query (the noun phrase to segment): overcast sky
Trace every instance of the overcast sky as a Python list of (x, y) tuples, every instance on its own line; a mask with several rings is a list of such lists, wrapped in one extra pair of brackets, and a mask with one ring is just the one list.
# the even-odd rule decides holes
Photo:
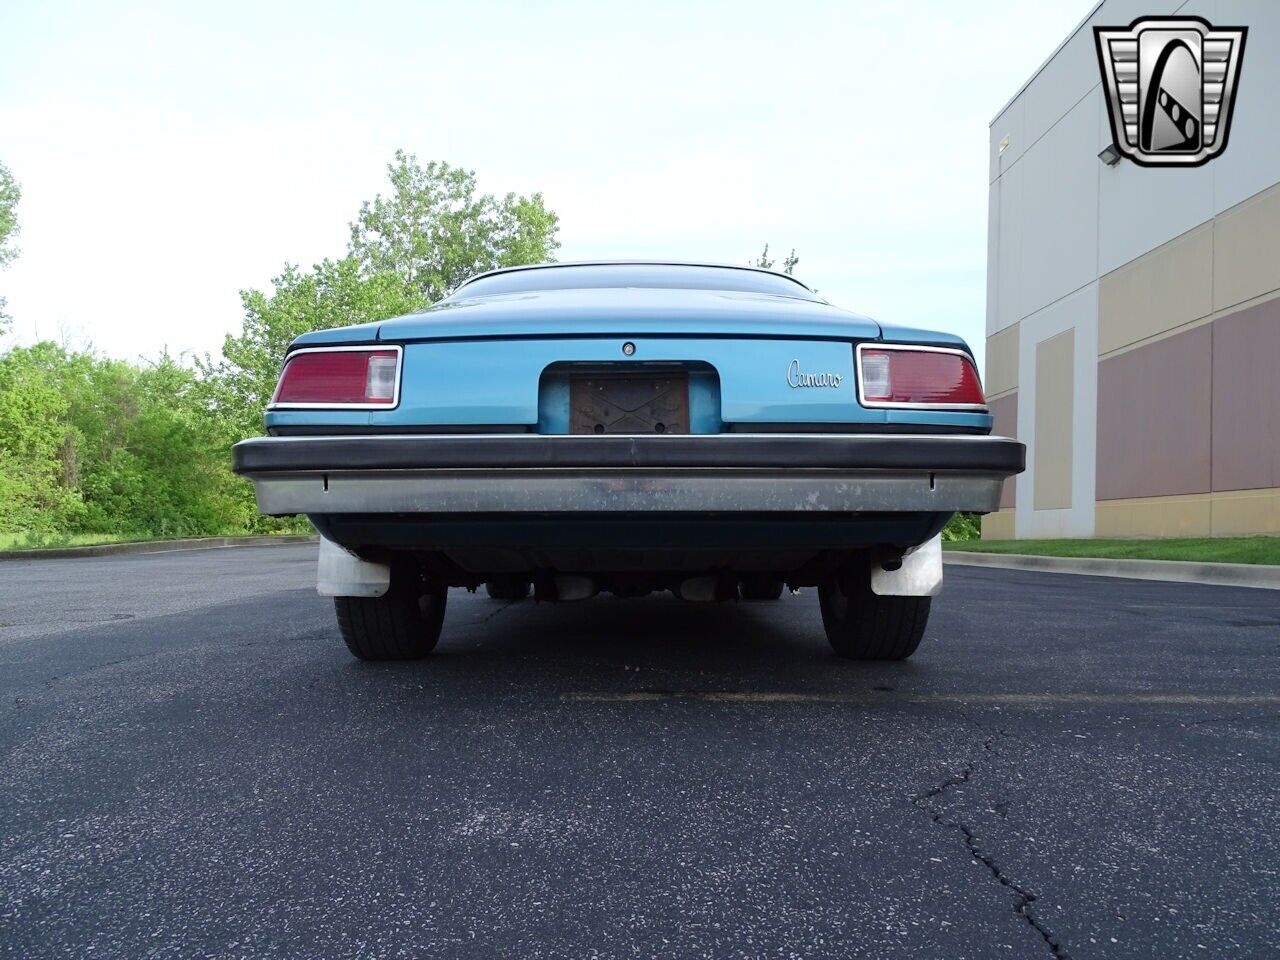
[(1092, 7), (1088, 0), (785, 3), (429, 2), (69, 3), (5, 0), (0, 5), (0, 158), (22, 184), (20, 258), (0, 276), (15, 324), (9, 343), (50, 337), (122, 357), (214, 349), (240, 321), (238, 289), (266, 285), (287, 260), (305, 265), (344, 252), (348, 225), (361, 203), (384, 187), (385, 167), (396, 147), (473, 169), (487, 191), (541, 192), (561, 218), (562, 260), (633, 256), (747, 262), (767, 240), (779, 255), (794, 246), (802, 259), (796, 274), (837, 304), (889, 321), (958, 331), (981, 351), (984, 325), (988, 122)]

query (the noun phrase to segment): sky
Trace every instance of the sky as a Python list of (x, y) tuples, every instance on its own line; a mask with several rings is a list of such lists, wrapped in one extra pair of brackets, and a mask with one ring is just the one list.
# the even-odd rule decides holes
[(982, 354), (985, 319), (988, 123), (1091, 9), (1091, 0), (938, 0), (934, 2), (506, 2), (353, 2), (85, 3), (2, 0), (0, 9), (0, 159), (21, 183), (19, 259), (0, 274), (14, 330), (0, 345), (48, 339), (122, 358), (214, 352), (242, 320), (239, 290), (267, 286), (284, 265), (342, 255), (359, 204), (385, 189), (386, 166), (397, 148), (472, 169), (485, 192), (541, 192), (561, 219), (559, 259), (666, 258), (746, 263), (768, 242), (772, 253), (798, 252), (796, 275), (837, 305), (890, 322), (959, 332)]

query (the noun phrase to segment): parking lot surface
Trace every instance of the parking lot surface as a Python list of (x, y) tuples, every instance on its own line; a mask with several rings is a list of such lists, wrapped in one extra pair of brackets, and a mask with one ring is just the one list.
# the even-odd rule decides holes
[(314, 545), (0, 564), (0, 957), (952, 957), (1275, 957), (1280, 928), (1280, 593), (950, 566), (920, 653), (906, 664), (840, 662), (828, 651), (812, 590), (770, 604), (692, 605), (664, 597), (561, 605), (509, 604), (453, 590), (440, 648), (423, 663), (378, 666), (353, 662), (338, 638), (330, 604), (314, 594)]

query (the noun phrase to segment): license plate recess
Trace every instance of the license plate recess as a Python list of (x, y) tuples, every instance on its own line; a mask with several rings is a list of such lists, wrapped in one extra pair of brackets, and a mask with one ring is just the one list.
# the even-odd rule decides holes
[(597, 374), (570, 377), (570, 434), (687, 434), (689, 430), (689, 382), (687, 374), (679, 373), (658, 374)]

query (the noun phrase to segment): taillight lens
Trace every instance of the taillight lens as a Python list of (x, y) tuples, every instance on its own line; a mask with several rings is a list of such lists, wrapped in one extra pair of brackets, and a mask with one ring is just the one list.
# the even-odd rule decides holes
[(945, 406), (985, 406), (985, 399), (976, 368), (971, 358), (963, 352), (944, 350), (901, 349), (864, 346), (859, 349), (860, 394), (863, 404), (871, 406), (924, 405)]
[(398, 350), (350, 349), (333, 350), (320, 349), (296, 351), (288, 357), (272, 402), (273, 406), (299, 404), (330, 406), (392, 406), (396, 403), (400, 354)]

